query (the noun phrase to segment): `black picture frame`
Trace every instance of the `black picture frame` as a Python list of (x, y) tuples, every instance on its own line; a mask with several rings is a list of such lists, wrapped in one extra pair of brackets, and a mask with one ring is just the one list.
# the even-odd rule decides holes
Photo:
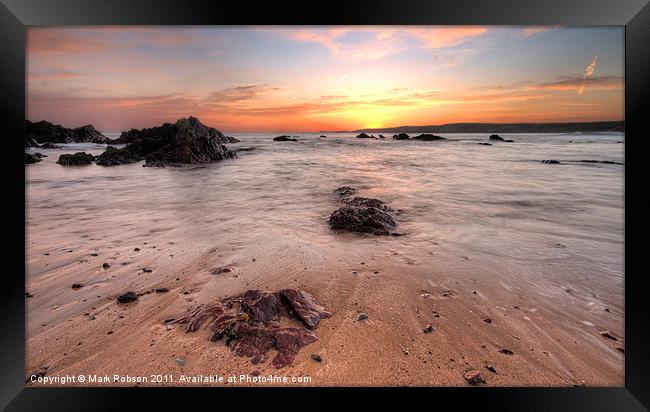
[[(650, 138), (648, 101), (650, 85), (650, 6), (647, 0), (518, 0), (481, 1), (475, 0), (412, 1), (369, 0), (355, 1), (250, 3), (246, 2), (159, 0), (0, 0), (0, 59), (2, 146), (7, 153), (1, 160), (3, 184), (0, 208), (5, 228), (4, 245), (0, 250), (4, 270), (0, 291), (2, 295), (0, 365), (0, 407), (12, 410), (50, 409), (54, 410), (99, 409), (120, 409), (155, 400), (166, 402), (170, 393), (192, 399), (192, 404), (223, 405), (224, 398), (239, 402), (252, 390), (260, 402), (282, 404), (278, 397), (299, 396), (300, 402), (325, 403), (334, 395), (354, 393), (358, 401), (367, 402), (388, 399), (400, 402), (423, 400), (432, 407), (454, 404), (454, 409), (475, 405), (484, 410), (645, 410), (650, 407), (650, 377), (649, 302), (643, 284), (647, 272), (640, 263), (642, 249), (647, 242), (631, 240), (645, 234), (643, 204), (633, 199), (643, 195), (643, 185), (632, 181), (643, 168), (644, 143)], [(266, 388), (245, 389), (151, 388), (144, 389), (96, 388), (24, 388), (25, 290), (25, 208), (24, 165), (22, 161), (25, 109), (25, 26), (56, 25), (124, 25), (256, 25), (404, 24), (467, 25), (625, 25), (625, 194), (625, 338), (626, 342), (625, 388), (300, 388), (296, 389)]]

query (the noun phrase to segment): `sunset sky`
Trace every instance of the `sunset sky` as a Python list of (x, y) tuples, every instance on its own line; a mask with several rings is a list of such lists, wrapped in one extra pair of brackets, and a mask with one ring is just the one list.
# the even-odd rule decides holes
[(91, 124), (106, 133), (158, 125), (191, 115), (224, 132), (287, 132), (337, 130), (462, 122), (545, 122), (623, 120), (624, 30), (619, 27), (574, 28), (501, 26), (490, 27), (464, 26), (208, 27), (122, 27), (29, 28), (27, 51), (27, 118), (33, 121), (46, 120), (69, 127)]

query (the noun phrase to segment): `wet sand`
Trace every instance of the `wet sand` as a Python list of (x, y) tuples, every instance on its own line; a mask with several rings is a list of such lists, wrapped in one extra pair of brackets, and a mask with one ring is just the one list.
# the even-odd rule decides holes
[[(564, 289), (559, 285), (555, 298), (527, 292), (525, 284), (516, 285), (471, 274), (456, 276), (439, 267), (420, 265), (416, 256), (403, 246), (405, 237), (389, 241), (367, 237), (363, 240), (381, 244), (372, 255), (363, 255), (355, 246), (352, 235), (343, 235), (351, 241), (323, 246), (304, 240), (233, 251), (201, 245), (177, 244), (170, 237), (151, 235), (138, 242), (121, 242), (116, 238), (81, 238), (73, 247), (34, 252), (28, 262), (33, 273), (44, 272), (28, 281), (27, 290), (34, 296), (27, 299), (27, 373), (47, 366), (47, 375), (117, 375), (132, 376), (173, 375), (176, 382), (167, 385), (181, 385), (179, 375), (242, 375), (258, 369), (262, 376), (312, 377), (309, 385), (368, 385), (467, 386), (463, 373), (469, 369), (479, 369), (490, 386), (623, 386), (623, 353), (615, 348), (621, 344), (598, 334), (607, 329), (620, 338), (623, 334), (623, 311), (618, 305), (586, 304), (592, 298), (583, 291)], [(307, 290), (334, 315), (315, 328), (318, 341), (302, 349), (291, 366), (276, 370), (269, 362), (257, 366), (231, 352), (222, 341), (211, 343), (205, 330), (187, 334), (177, 325), (166, 325), (165, 320), (180, 317), (196, 304), (209, 302), (250, 289), (275, 290), (286, 287)], [(130, 289), (143, 294), (136, 302), (118, 305), (115, 296)], [(227, 266), (232, 272), (213, 275), (210, 269)], [(370, 319), (356, 321), (359, 312), (367, 313)], [(427, 323), (434, 326), (432, 333), (422, 332)], [(322, 362), (311, 360), (310, 354), (320, 354)], [(155, 293), (155, 288), (169, 288), (167, 293)], [(73, 283), (82, 283), (82, 289), (72, 290)], [(511, 349), (512, 355), (500, 353), (501, 348)], [(110, 383), (110, 385), (131, 386), (135, 383)], [(485, 368), (493, 365), (496, 374)], [(461, 262), (472, 257), (457, 257)], [(161, 385), (151, 382), (138, 385)]]

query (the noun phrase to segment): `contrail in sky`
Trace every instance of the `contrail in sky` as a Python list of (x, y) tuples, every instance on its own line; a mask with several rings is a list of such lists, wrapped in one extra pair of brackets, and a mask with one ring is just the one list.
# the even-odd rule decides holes
[(589, 64), (585, 70), (583, 77), (583, 82), (578, 90), (578, 94), (582, 94), (584, 90), (585, 85), (584, 80), (592, 76), (595, 72), (596, 67), (597, 63), (597, 56), (594, 56), (591, 63)]

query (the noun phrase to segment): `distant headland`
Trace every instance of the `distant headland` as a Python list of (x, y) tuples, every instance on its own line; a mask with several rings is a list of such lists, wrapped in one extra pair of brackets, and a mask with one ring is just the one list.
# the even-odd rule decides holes
[[(422, 133), (426, 132), (439, 133), (560, 133), (583, 132), (624, 132), (624, 121), (601, 121), (599, 122), (579, 122), (557, 123), (454, 123), (439, 125), (409, 126), (405, 126), (382, 128), (370, 128), (348, 131), (346, 132), (385, 133)], [(326, 134), (328, 131), (321, 131)], [(331, 133), (336, 131), (329, 131)]]

